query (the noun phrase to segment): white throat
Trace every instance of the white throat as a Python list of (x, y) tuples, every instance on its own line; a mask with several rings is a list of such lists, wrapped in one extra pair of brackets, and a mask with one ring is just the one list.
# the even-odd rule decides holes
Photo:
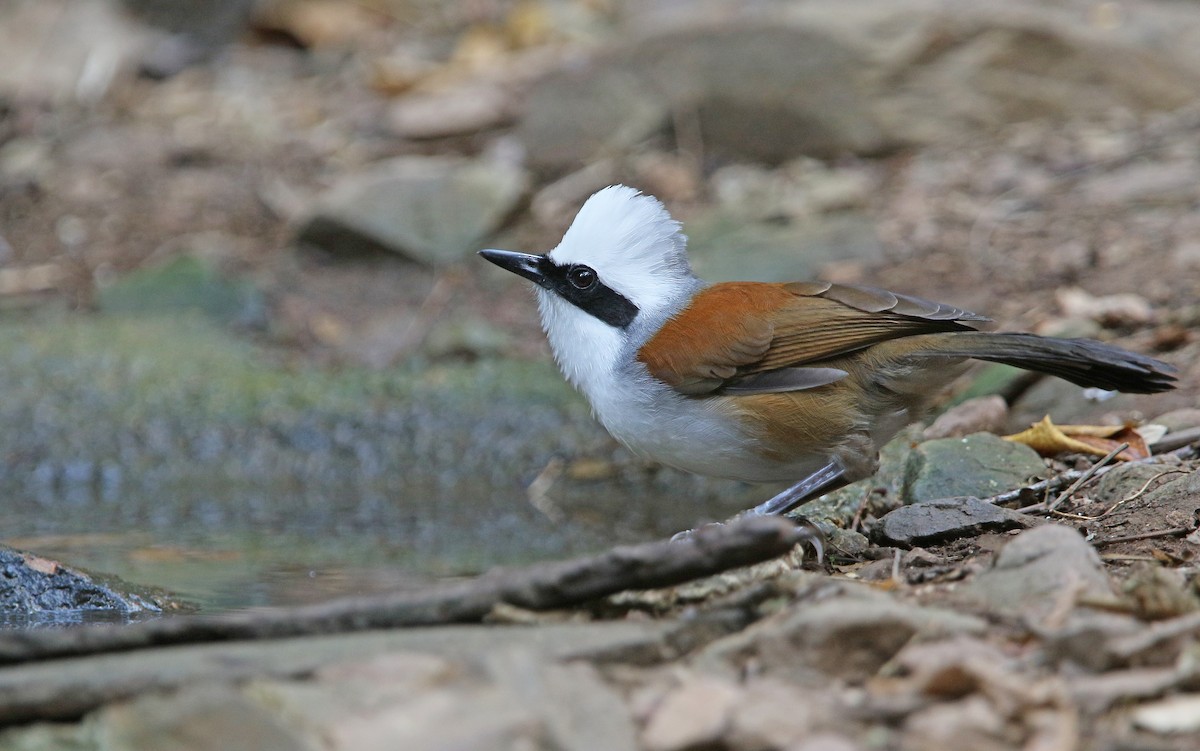
[(541, 322), (555, 359), (566, 379), (586, 396), (597, 411), (602, 411), (601, 404), (614, 383), (614, 374), (626, 342), (626, 337), (623, 332), (584, 312), (555, 294), (538, 287), (537, 292)]

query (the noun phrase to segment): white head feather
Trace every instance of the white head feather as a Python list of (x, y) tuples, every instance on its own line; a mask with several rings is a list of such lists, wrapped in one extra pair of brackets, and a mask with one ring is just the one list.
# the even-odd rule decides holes
[[(680, 223), (672, 219), (660, 201), (621, 184), (599, 190), (586, 201), (558, 246), (547, 255), (558, 265), (585, 264), (596, 272), (600, 281), (638, 306), (640, 320), (660, 322), (680, 308), (700, 284), (692, 274), (686, 255), (686, 237), (682, 234)], [(614, 387), (613, 374), (629, 344), (628, 333), (614, 328), (549, 291), (537, 288), (542, 323), (557, 361), (569, 381), (587, 394), (598, 414), (606, 413), (606, 404), (623, 390)]]
[(660, 201), (625, 185), (614, 185), (598, 191), (585, 202), (560, 243), (548, 256), (557, 264), (582, 263), (594, 269), (603, 283), (626, 297), (642, 311), (652, 315), (659, 309), (673, 302), (680, 293), (692, 291), (694, 279), (686, 254), (686, 236), (682, 234), (680, 223), (672, 218)]

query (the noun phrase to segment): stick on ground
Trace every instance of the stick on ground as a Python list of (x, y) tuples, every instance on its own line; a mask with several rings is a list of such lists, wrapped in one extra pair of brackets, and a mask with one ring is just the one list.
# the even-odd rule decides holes
[(469, 580), (416, 591), (343, 599), (314, 605), (205, 616), (175, 617), (124, 626), (97, 626), (0, 634), (0, 665), (179, 644), (319, 635), (374, 629), (479, 622), (498, 604), (505, 603), (532, 610), (546, 610), (574, 606), (624, 590), (670, 586), (784, 555), (808, 533), (780, 517), (744, 518), (728, 525), (704, 527), (688, 539), (616, 547), (599, 554), (576, 559), (494, 571)]

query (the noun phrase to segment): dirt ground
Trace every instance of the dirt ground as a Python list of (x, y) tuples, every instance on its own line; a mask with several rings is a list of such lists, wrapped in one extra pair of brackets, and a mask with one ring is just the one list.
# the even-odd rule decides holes
[[(168, 78), (119, 77), (102, 101), (85, 106), (34, 96), (0, 97), (0, 272), (6, 273), (0, 304), (12, 314), (33, 316), (64, 308), (77, 317), (95, 314), (97, 290), (125, 275), (185, 253), (208, 257), (228, 276), (249, 279), (267, 295), (269, 325), (245, 336), (302, 364), (318, 367), (354, 359), (338, 349), (327, 324), (367, 325), (386, 309), (418, 310), (434, 319), (463, 312), (513, 333), (512, 351), (522, 358), (549, 357), (526, 290), (515, 286), (497, 287), (487, 264), (470, 262), (421, 273), (384, 257), (337, 259), (294, 249), (295, 225), (308, 201), (343, 175), (385, 157), (413, 154), (480, 155), (503, 133), (503, 126), (434, 139), (397, 138), (381, 125), (390, 102), (387, 82), (364, 72), (364, 63), (390, 46), (368, 30), (346, 31), (361, 43), (356, 55), (325, 52), (291, 22), (261, 24), (206, 65), (188, 68)], [(1170, 114), (1121, 112), (1071, 122), (1027, 122), (962, 134), (959, 140), (874, 156), (829, 159), (826, 167), (866, 176), (874, 187), (862, 210), (875, 221), (885, 257), (881, 263), (830, 263), (825, 275), (940, 299), (992, 316), (1000, 328), (1094, 336), (1166, 360), (1180, 369), (1177, 391), (1134, 400), (1115, 415), (1098, 405), (1092, 422), (1155, 417), (1200, 402), (1200, 112), (1193, 107)], [(1130, 598), (1114, 606), (1150, 622), (1187, 613), (1197, 604), (1194, 497), (1165, 508), (1139, 499), (1195, 469), (1195, 462), (1163, 465), (1133, 496), (1096, 499), (1087, 487), (1070, 498), (1058, 520), (1093, 538), (1105, 567)], [(991, 566), (1009, 533), (990, 533), (898, 555), (834, 559), (829, 574), (863, 581), (924, 606), (955, 606), (959, 584)], [(685, 222), (703, 216), (718, 201), (710, 179), (726, 163), (682, 154), (676, 144), (653, 142), (642, 150), (672, 168), (651, 173), (669, 207)], [(498, 235), (530, 249), (552, 247), (563, 228), (536, 217), (527, 200)], [(445, 44), (487, 20), (487, 8), (436, 23)], [(996, 620), (991, 641), (1014, 645), (1027, 637), (1009, 621)], [(1131, 741), (1096, 742), (1095, 748), (1184, 748)], [(1181, 580), (1156, 584), (1154, 570), (1185, 572)], [(1057, 468), (1087, 467), (1092, 460), (1067, 456)]]

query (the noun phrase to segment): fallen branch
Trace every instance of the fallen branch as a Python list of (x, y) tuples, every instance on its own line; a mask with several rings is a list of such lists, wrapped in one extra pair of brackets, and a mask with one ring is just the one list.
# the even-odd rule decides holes
[(1137, 541), (1167, 537), (1180, 537), (1188, 534), (1196, 529), (1192, 526), (1181, 526), (1162, 530), (1143, 533), (1120, 536), (1095, 541), (1094, 545), (1098, 546), (1124, 542)]
[(162, 646), (236, 640), (267, 639), (340, 633), (376, 629), (478, 622), (501, 603), (537, 611), (570, 607), (625, 590), (670, 586), (783, 555), (808, 534), (783, 518), (747, 518), (727, 525), (703, 527), (686, 540), (675, 542), (663, 541), (620, 547), (592, 556), (513, 569), (499, 569), (470, 580), (419, 590), (367, 597), (345, 598), (315, 605), (193, 617), (175, 617), (124, 626), (95, 626), (57, 630), (0, 633), (0, 665)]
[(1128, 442), (1119, 445), (1090, 467), (1052, 502), (1046, 506), (1046, 511), (1053, 512), (1072, 494), (1097, 475), (1100, 469), (1116, 458), (1119, 454), (1129, 448)]

